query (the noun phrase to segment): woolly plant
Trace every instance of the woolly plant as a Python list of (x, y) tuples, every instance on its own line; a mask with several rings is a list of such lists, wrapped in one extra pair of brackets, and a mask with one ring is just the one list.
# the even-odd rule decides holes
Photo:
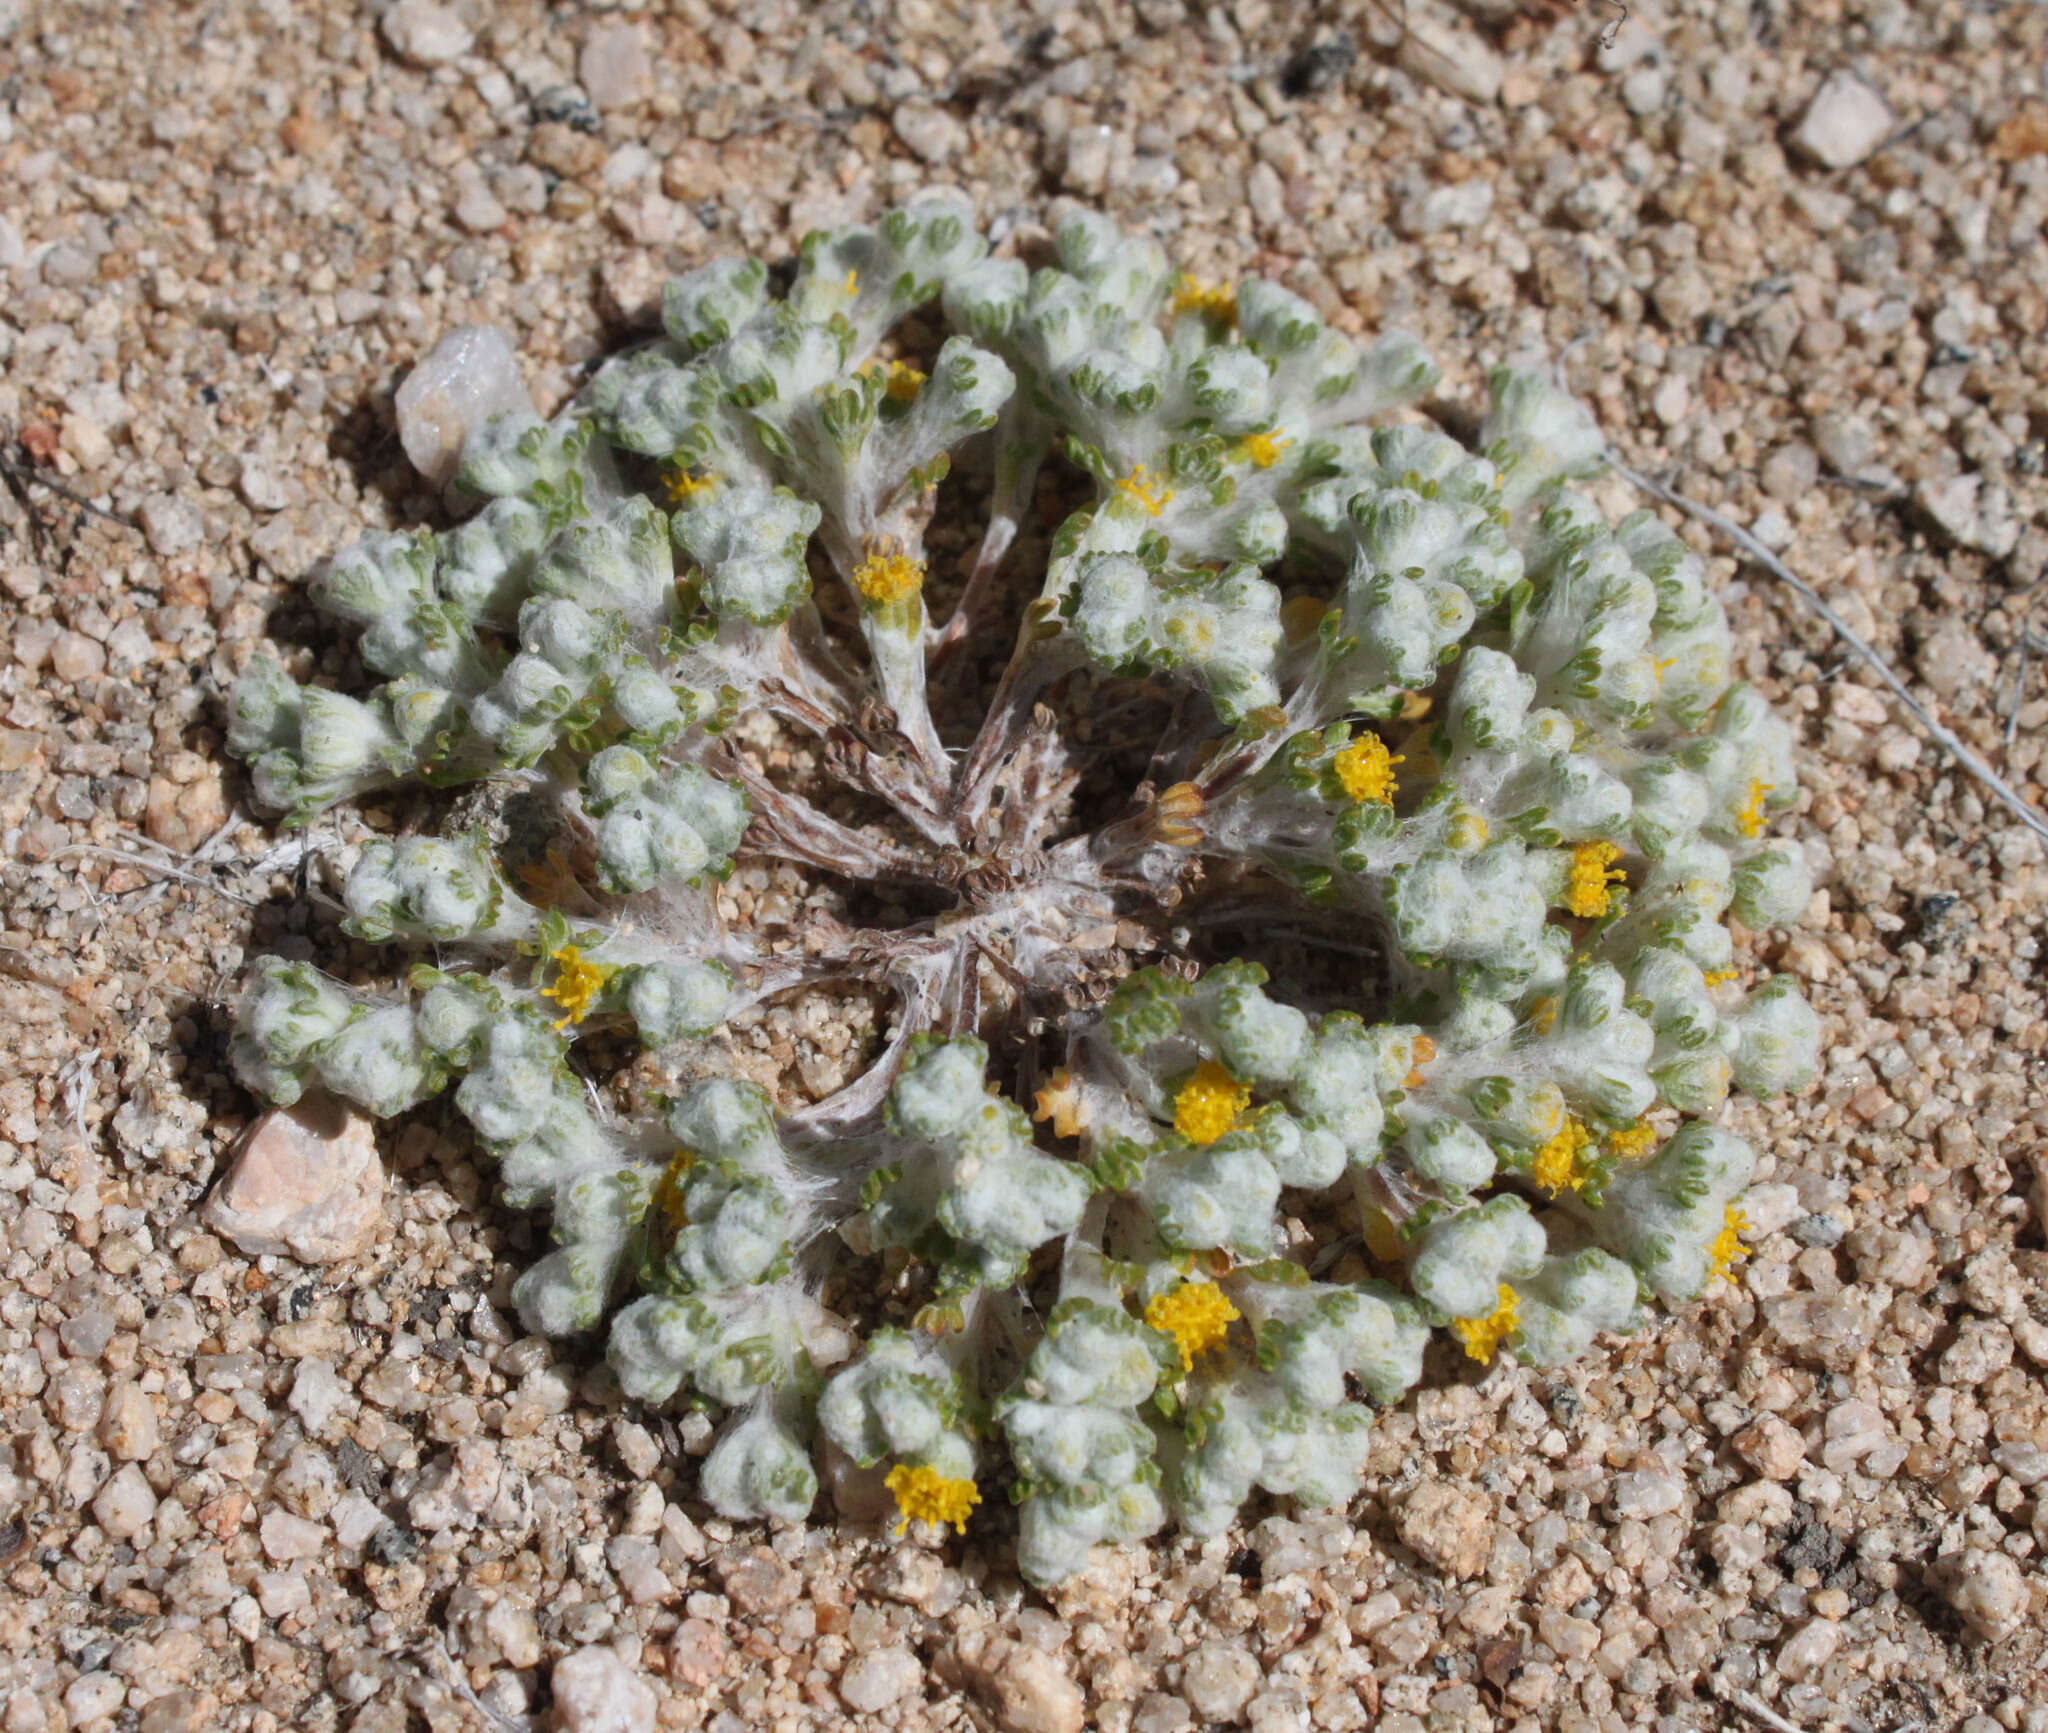
[[(933, 201), (808, 240), (783, 296), (759, 261), (721, 261), (668, 285), (661, 338), (610, 363), (555, 421), (504, 414), (471, 436), (457, 480), (474, 513), (452, 531), (373, 535), (333, 561), (314, 589), (386, 683), (351, 697), (254, 662), (233, 697), (233, 747), (291, 822), (393, 784), (489, 782), (547, 815), (547, 869), (515, 871), (508, 801), (467, 828), (366, 843), (345, 883), (350, 931), (418, 960), (384, 992), (345, 988), (301, 962), (262, 961), (243, 998), (234, 1049), (244, 1079), (276, 1103), (318, 1087), (390, 1116), (451, 1085), (512, 1206), (549, 1209), (556, 1245), (514, 1288), (525, 1326), (553, 1336), (599, 1331), (628, 1397), (724, 1410), (701, 1495), (732, 1518), (809, 1513), (821, 1461), (891, 1492), (903, 1520), (965, 1522), (994, 1487), (1020, 1504), (1020, 1568), (1036, 1583), (1068, 1577), (1099, 1543), (1224, 1527), (1254, 1490), (1324, 1505), (1353, 1492), (1373, 1418), (1421, 1377), (1427, 1346), (1551, 1365), (1700, 1292), (1737, 1255), (1752, 1152), (1714, 1123), (1730, 1093), (1799, 1090), (1815, 1069), (1816, 1018), (1784, 979), (1748, 985), (1723, 916), (1757, 928), (1794, 919), (1810, 894), (1801, 853), (1763, 834), (1795, 794), (1788, 730), (1731, 674), (1729, 633), (1698, 558), (1646, 511), (1612, 524), (1571, 483), (1598, 470), (1603, 442), (1587, 412), (1541, 375), (1498, 370), (1474, 447), (1402, 411), (1439, 377), (1414, 340), (1353, 341), (1270, 282), (1223, 291), (1178, 278), (1158, 245), (1072, 214), (1042, 268), (990, 254), (965, 208)], [(815, 1101), (721, 1074), (720, 1028), (807, 991), (885, 997), (887, 1030), (854, 1081)], [(720, 882), (744, 861), (793, 864), (839, 899), (771, 921), (721, 915)], [(1029, 600), (1004, 623), (1005, 558), (1063, 488), (1069, 501)], [(979, 547), (935, 567), (926, 537), (954, 491), (987, 504)], [(636, 1042), (681, 1079), (665, 1100), (602, 1084)], [(1275, 981), (1245, 943), (1311, 959)]]

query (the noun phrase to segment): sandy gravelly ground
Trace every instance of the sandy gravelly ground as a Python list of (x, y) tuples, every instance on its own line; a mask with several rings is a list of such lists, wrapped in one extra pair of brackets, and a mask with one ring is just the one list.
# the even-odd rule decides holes
[[(1946, 4), (1638, 5), (1601, 50), (1601, 18), (1484, 0), (1396, 25), (1358, 4), (704, 5), (630, 9), (107, 5), (0, 1), (0, 407), (11, 481), (0, 517), (0, 1728), (506, 1728), (548, 1708), (554, 1661), (600, 1643), (646, 1680), (637, 1726), (1078, 1729), (1684, 1729), (1740, 1724), (1877, 1730), (2048, 1727), (2039, 1616), (2048, 1602), (2048, 1301), (2040, 1192), (2043, 858), (1764, 577), (1721, 564), (1746, 674), (1800, 721), (1806, 788), (1795, 823), (1825, 886), (1797, 932), (1750, 940), (1744, 966), (1796, 973), (1826, 1018), (1826, 1075), (1807, 1099), (1737, 1116), (1767, 1155), (1741, 1287), (1561, 1375), (1450, 1365), (1380, 1426), (1367, 1482), (1347, 1513), (1250, 1512), (1242, 1533), (1126, 1551), (1050, 1597), (1015, 1582), (1001, 1523), (937, 1548), (861, 1526), (735, 1532), (693, 1499), (701, 1428), (626, 1410), (593, 1357), (518, 1337), (505, 1293), (537, 1243), (438, 1112), (386, 1130), (390, 1225), (360, 1261), (316, 1270), (237, 1253), (193, 1213), (252, 1103), (225, 1076), (223, 994), (258, 949), (373, 967), (305, 906), (220, 747), (221, 694), (260, 644), (345, 677), (347, 652), (299, 601), (294, 581), (359, 527), (431, 517), (393, 436), (392, 388), (442, 330), (475, 321), (510, 331), (545, 407), (652, 313), (666, 271), (745, 247), (785, 257), (802, 231), (947, 183), (1022, 240), (1067, 196), (1148, 228), (1201, 276), (1271, 273), (1347, 324), (1414, 328), (1444, 361), (1449, 415), (1503, 356), (1558, 354), (1626, 457), (1754, 527), (1904, 670), (1924, 700), (2040, 802), (2043, 689), (2027, 633), (2045, 563), (2048, 153), (2039, 8)], [(843, 1051), (845, 1030), (768, 1027), (762, 1043)], [(393, 820), (372, 808), (325, 833), (345, 843)], [(765, 869), (735, 881), (741, 900), (787, 892)]]

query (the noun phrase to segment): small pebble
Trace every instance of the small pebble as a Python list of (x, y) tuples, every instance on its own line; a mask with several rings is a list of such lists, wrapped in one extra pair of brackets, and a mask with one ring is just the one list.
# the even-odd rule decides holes
[(246, 504), (255, 510), (267, 513), (281, 511), (290, 505), (292, 496), (288, 483), (276, 465), (268, 457), (252, 453), (242, 457), (237, 478), (237, 490)]
[(1831, 1660), (1842, 1642), (1840, 1626), (1827, 1618), (1813, 1618), (1785, 1640), (1778, 1651), (1776, 1666), (1781, 1677), (1796, 1682), (1810, 1678)]
[(996, 1723), (1003, 1733), (1081, 1733), (1085, 1721), (1083, 1694), (1058, 1659), (1032, 1645), (998, 1638), (981, 1650), (972, 1664), (975, 1681), (994, 1713)]
[(592, 105), (601, 112), (629, 108), (647, 100), (655, 93), (655, 68), (640, 26), (623, 22), (601, 25), (593, 29), (579, 54), (577, 70), (580, 82)]
[(113, 1716), (124, 1704), (127, 1689), (125, 1681), (110, 1672), (93, 1672), (80, 1675), (66, 1688), (63, 1698), (64, 1707), (74, 1726)]
[(612, 1433), (614, 1445), (622, 1466), (635, 1480), (647, 1480), (659, 1465), (661, 1450), (649, 1430), (636, 1422), (622, 1418), (614, 1423)]
[(504, 333), (492, 327), (464, 326), (445, 335), (397, 388), (396, 403), (401, 443), (416, 470), (437, 486), (453, 478), (468, 436), (498, 413), (531, 411), (532, 405), (511, 345)]
[(1479, 1489), (1433, 1478), (1417, 1484), (1396, 1515), (1396, 1527), (1402, 1541), (1426, 1561), (1456, 1579), (1475, 1577), (1485, 1566), (1494, 1526), (1491, 1502)]
[(842, 1673), (837, 1687), (843, 1703), (856, 1713), (875, 1714), (915, 1691), (923, 1679), (923, 1668), (907, 1645), (891, 1644), (855, 1657)]
[(263, 1516), (259, 1530), (261, 1544), (266, 1555), (274, 1562), (282, 1564), (320, 1556), (329, 1546), (329, 1532), (326, 1526), (280, 1509), (272, 1509)]
[(484, 1632), (508, 1666), (522, 1670), (537, 1665), (544, 1651), (534, 1610), (530, 1606), (508, 1595), (500, 1598), (485, 1616)]
[(96, 1496), (92, 1505), (94, 1519), (111, 1540), (131, 1541), (150, 1524), (157, 1508), (156, 1496), (141, 1468), (132, 1462), (117, 1471)]
[(926, 164), (937, 166), (951, 159), (967, 142), (966, 129), (952, 114), (941, 108), (913, 104), (899, 107), (892, 118), (892, 127), (897, 137)]
[(395, 52), (419, 67), (437, 66), (469, 52), (474, 36), (455, 7), (430, 3), (430, 0), (400, 0), (383, 13), (380, 23), (381, 34)]
[(385, 1182), (370, 1119), (336, 1098), (312, 1093), (293, 1106), (267, 1112), (248, 1132), (226, 1177), (204, 1208), (205, 1220), (247, 1254), (289, 1255), (309, 1264), (336, 1263), (354, 1256), (371, 1242), (381, 1222)]
[(657, 1700), (653, 1691), (612, 1648), (599, 1645), (579, 1649), (556, 1663), (551, 1678), (557, 1733), (653, 1733), (656, 1723)]
[(1829, 1469), (1839, 1472), (1861, 1461), (1886, 1441), (1888, 1430), (1882, 1410), (1868, 1401), (1853, 1400), (1837, 1404), (1828, 1411), (1823, 1431), (1822, 1460)]
[(1840, 69), (1824, 79), (1792, 136), (1793, 144), (1825, 168), (1841, 171), (1866, 159), (1890, 133), (1896, 121), (1883, 97), (1853, 73)]
[(325, 1358), (314, 1357), (300, 1360), (287, 1403), (313, 1437), (323, 1437), (336, 1413), (350, 1405), (353, 1399), (336, 1374), (332, 1365)]
[(151, 1398), (134, 1382), (123, 1379), (108, 1391), (99, 1421), (98, 1434), (100, 1441), (116, 1460), (126, 1462), (144, 1461), (156, 1451), (159, 1433), (156, 1411)]
[(1781, 552), (1792, 544), (1795, 538), (1794, 528), (1783, 511), (1771, 507), (1758, 514), (1750, 525), (1750, 533), (1767, 548), (1774, 552)]
[(2018, 1562), (2003, 1553), (1983, 1547), (1969, 1547), (1936, 1557), (1929, 1569), (1928, 1580), (1973, 1634), (1993, 1643), (2002, 1640), (2020, 1627), (2031, 1601), (2025, 1574)]
[(55, 639), (50, 652), (50, 665), (58, 680), (73, 684), (96, 677), (104, 671), (107, 658), (104, 646), (78, 631), (65, 631)]
[(2014, 1351), (2012, 1331), (2000, 1321), (1974, 1318), (1963, 1322), (1954, 1342), (1941, 1354), (1938, 1369), (1944, 1384), (1973, 1388), (1983, 1384), (2011, 1363)]
[(501, 227), (509, 220), (509, 212), (480, 179), (469, 183), (460, 194), (453, 211), (457, 224), (470, 234), (485, 234)]
[(1798, 1431), (1776, 1416), (1765, 1414), (1731, 1439), (1732, 1447), (1757, 1473), (1772, 1481), (1788, 1481), (1797, 1473), (1805, 1458), (1805, 1443)]
[(1224, 1724), (1237, 1720), (1261, 1682), (1262, 1674), (1256, 1659), (1239, 1644), (1212, 1640), (1197, 1647), (1183, 1663), (1180, 1687), (1194, 1713), (1209, 1723)]
[(1421, 238), (1446, 231), (1472, 229), (1484, 222), (1492, 209), (1495, 195), (1491, 182), (1483, 178), (1475, 178), (1454, 184), (1434, 186), (1412, 195), (1398, 208), (1397, 224), (1403, 234)]
[(1914, 493), (1914, 502), (1942, 535), (1953, 544), (2003, 559), (2015, 549), (2023, 527), (2015, 514), (2010, 493), (2004, 487), (1988, 483), (1980, 473), (1967, 473), (1943, 480), (1921, 481)]
[(1646, 1520), (1681, 1510), (1685, 1501), (1684, 1481), (1677, 1474), (1655, 1470), (1624, 1473), (1615, 1477), (1609, 1496), (1609, 1507), (1616, 1518), (1623, 1520)]
[(66, 1353), (83, 1360), (97, 1360), (105, 1350), (114, 1333), (115, 1321), (111, 1312), (97, 1307), (67, 1319), (58, 1327), (58, 1340)]

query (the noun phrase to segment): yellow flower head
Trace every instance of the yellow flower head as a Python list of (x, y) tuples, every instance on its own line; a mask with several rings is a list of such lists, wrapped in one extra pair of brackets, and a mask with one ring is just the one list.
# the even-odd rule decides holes
[(1608, 1135), (1607, 1148), (1615, 1156), (1624, 1160), (1638, 1160), (1648, 1155), (1656, 1146), (1657, 1138), (1655, 1130), (1648, 1124), (1640, 1121), (1634, 1125)]
[(609, 967), (586, 961), (576, 946), (570, 944), (551, 954), (549, 959), (557, 966), (554, 980), (541, 990), (542, 996), (554, 1001), (566, 1014), (554, 1024), (558, 1030), (581, 1021), (592, 1008), (614, 970)]
[(1385, 743), (1375, 734), (1367, 732), (1335, 755), (1333, 768), (1346, 794), (1355, 801), (1391, 804), (1399, 788), (1393, 767), (1406, 761), (1404, 756), (1391, 754)]
[(1236, 455), (1261, 470), (1271, 468), (1278, 462), (1283, 450), (1295, 443), (1292, 439), (1279, 436), (1276, 430), (1265, 430), (1248, 434), (1237, 444)]
[(1189, 1281), (1150, 1300), (1143, 1315), (1148, 1326), (1172, 1337), (1180, 1354), (1183, 1372), (1191, 1371), (1196, 1357), (1225, 1340), (1229, 1324), (1242, 1315), (1217, 1284), (1205, 1281)]
[(928, 1465), (911, 1466), (900, 1464), (890, 1470), (883, 1483), (894, 1497), (900, 1516), (895, 1532), (900, 1536), (911, 1522), (951, 1523), (963, 1535), (970, 1515), (982, 1500), (974, 1480), (946, 1477)]
[(1482, 1363), (1489, 1362), (1501, 1345), (1517, 1328), (1518, 1296), (1506, 1282), (1498, 1283), (1498, 1305), (1489, 1316), (1452, 1320), (1451, 1329), (1462, 1343), (1469, 1358)]
[(1710, 988), (1732, 983), (1740, 979), (1740, 971), (1732, 968), (1704, 972), (1703, 983)]
[(1708, 1248), (1712, 1275), (1734, 1283), (1732, 1265), (1750, 1254), (1742, 1242), (1741, 1236), (1748, 1231), (1749, 1225), (1739, 1206), (1731, 1204), (1725, 1208), (1723, 1226)]
[(900, 601), (920, 592), (926, 570), (923, 564), (898, 551), (883, 551), (869, 554), (855, 570), (852, 576), (853, 586), (866, 602), (880, 606)]
[(1554, 1029), (1559, 1010), (1559, 1000), (1555, 997), (1545, 997), (1531, 1010), (1530, 1017), (1532, 1026), (1539, 1035), (1547, 1035)]
[(1582, 1191), (1590, 1175), (1585, 1164), (1585, 1157), (1594, 1146), (1594, 1139), (1584, 1124), (1576, 1118), (1568, 1116), (1562, 1128), (1537, 1150), (1531, 1169), (1532, 1181), (1554, 1197), (1566, 1190)]
[(684, 1186), (697, 1158), (695, 1152), (680, 1148), (668, 1163), (652, 1194), (652, 1201), (674, 1228), (688, 1226), (688, 1216), (683, 1197)]
[(885, 393), (893, 402), (906, 403), (915, 400), (927, 380), (927, 374), (908, 363), (898, 360), (876, 362), (872, 360), (863, 364), (859, 370), (862, 376), (870, 376), (878, 370), (882, 373)]
[(1183, 275), (1178, 281), (1169, 308), (1174, 315), (1193, 310), (1224, 321), (1234, 321), (1236, 314), (1236, 293), (1234, 288)]
[(1621, 856), (1618, 846), (1604, 841), (1588, 841), (1576, 845), (1572, 852), (1564, 904), (1575, 917), (1592, 918), (1606, 915), (1612, 907), (1611, 884), (1627, 882), (1625, 873), (1612, 864)]
[(858, 294), (859, 286), (857, 269), (850, 268), (844, 281), (843, 292), (849, 298), (853, 298)]
[(668, 471), (663, 479), (668, 500), (672, 506), (685, 507), (693, 505), (717, 490), (722, 484), (721, 478), (715, 474), (692, 476), (685, 468)]
[(1165, 485), (1165, 478), (1140, 462), (1131, 473), (1114, 484), (1118, 493), (1135, 501), (1151, 516), (1158, 518), (1174, 496), (1172, 490)]
[(1250, 1086), (1239, 1082), (1222, 1066), (1213, 1060), (1204, 1060), (1180, 1087), (1175, 1098), (1174, 1126), (1177, 1132), (1195, 1144), (1209, 1145), (1227, 1133), (1252, 1098)]
[(1735, 818), (1736, 828), (1744, 838), (1755, 838), (1761, 833), (1765, 822), (1765, 797), (1775, 791), (1775, 786), (1752, 778), (1745, 805)]
[(886, 364), (885, 392), (895, 402), (906, 403), (915, 400), (927, 379), (926, 373), (904, 362), (892, 360)]

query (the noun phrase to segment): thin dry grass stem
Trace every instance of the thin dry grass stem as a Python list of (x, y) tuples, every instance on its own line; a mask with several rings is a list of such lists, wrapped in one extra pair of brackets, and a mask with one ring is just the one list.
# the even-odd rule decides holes
[(57, 851), (53, 858), (94, 858), (127, 865), (141, 871), (190, 884), (245, 907), (259, 906), (253, 901), (226, 890), (214, 882), (200, 875), (186, 872), (163, 861), (135, 851), (92, 845), (76, 845)]
[(1735, 1710), (1776, 1733), (1805, 1733), (1805, 1729), (1771, 1708), (1752, 1693), (1728, 1684), (1716, 1674), (1712, 1683), (1715, 1695)]
[(1855, 652), (1882, 680), (1931, 737), (2039, 837), (2048, 842), (2048, 819), (2007, 783), (1951, 730), (1939, 722), (1915, 697), (1882, 656), (1860, 638), (1810, 585), (1803, 581), (1757, 539), (1723, 515), (1624, 465), (1610, 453), (1607, 461), (1616, 475), (1720, 532), (1757, 563), (1783, 582)]

